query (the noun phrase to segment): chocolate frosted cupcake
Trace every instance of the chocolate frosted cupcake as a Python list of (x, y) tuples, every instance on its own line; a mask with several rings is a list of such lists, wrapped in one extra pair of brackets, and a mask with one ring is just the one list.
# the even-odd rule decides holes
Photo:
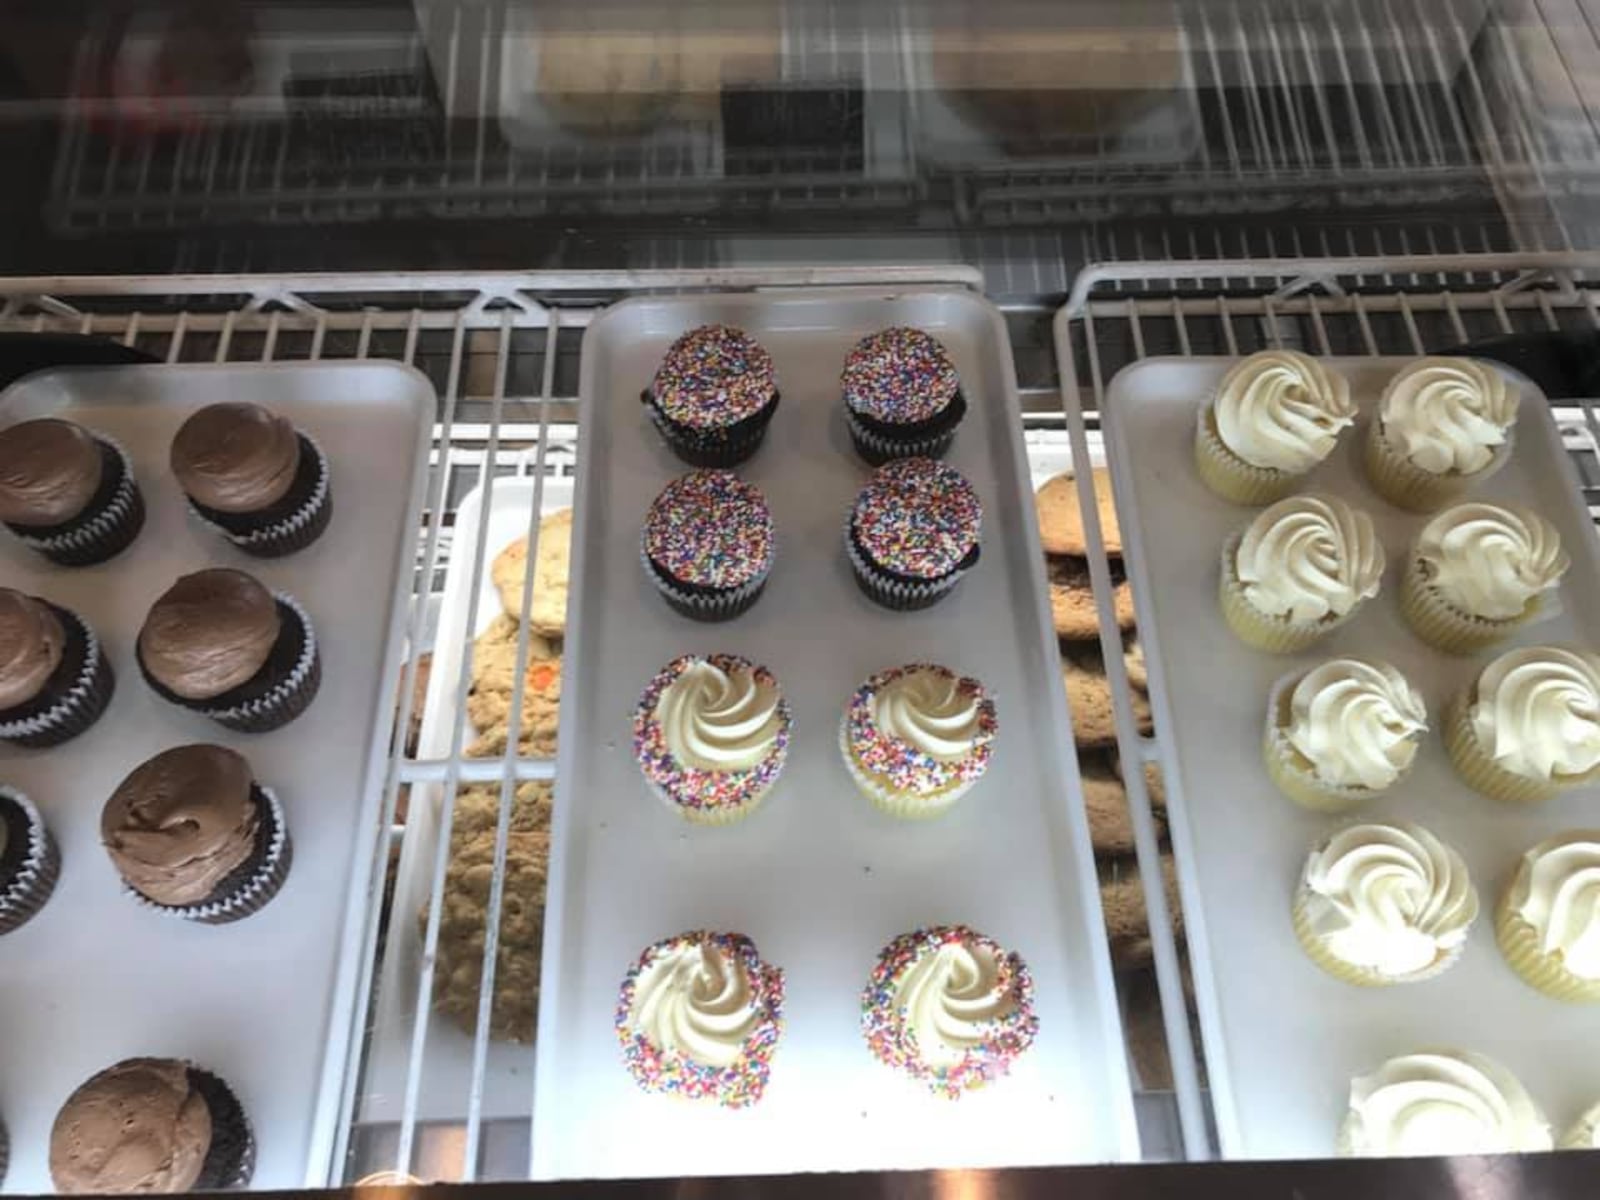
[(91, 728), (106, 708), (114, 691), (114, 673), (92, 630), (75, 613), (14, 590), (0, 588), (0, 740), (35, 748), (55, 746)]
[(956, 470), (927, 457), (898, 460), (880, 468), (857, 496), (846, 531), (846, 549), (862, 591), (879, 604), (898, 610), (923, 609), (943, 598), (978, 561), (982, 506), (971, 484)]
[(776, 548), (771, 512), (761, 491), (728, 471), (696, 471), (671, 482), (654, 500), (647, 514), (641, 542), (641, 557), (648, 576), (673, 609), (698, 621), (730, 620), (747, 609), (758, 599), (770, 572)]
[(875, 467), (896, 458), (944, 456), (967, 409), (958, 374), (941, 342), (921, 330), (901, 326), (882, 330), (860, 340), (846, 358), (841, 381), (847, 420), (856, 451)]
[(144, 762), (122, 781), (104, 807), (101, 818), (102, 840), (128, 891), (152, 909), (207, 924), (227, 924), (259, 910), (275, 896), (289, 871), (293, 851), (282, 806), (272, 792), (254, 781), (248, 762), (240, 754), (219, 745), (197, 744), (171, 748)]
[(137, 640), (137, 656), (144, 678), (161, 697), (239, 732), (267, 732), (291, 722), (311, 703), (320, 685), (321, 665), (310, 617), (290, 595), (271, 593), (248, 573), (227, 569), (209, 569), (181, 577), (151, 608)]
[(114, 443), (65, 420), (46, 418), (19, 423), (0, 431), (0, 519), (27, 547), (64, 566), (88, 566), (111, 558), (133, 542), (144, 522), (145, 508), (126, 453)]
[(140, 1058), (124, 1060), (98, 1073), (77, 1088), (58, 1112), (50, 1136), (49, 1163), (55, 1190), (67, 1194), (136, 1193), (164, 1194), (241, 1188), (249, 1184), (255, 1165), (255, 1143), (247, 1117), (232, 1090), (218, 1077), (191, 1064), (174, 1059)]
[(746, 459), (757, 449), (780, 399), (771, 357), (764, 347), (744, 331), (723, 325), (707, 325), (683, 334), (669, 348), (643, 398), (655, 423), (678, 457), (694, 466), (728, 468)]
[(21, 926), (41, 908), (51, 895), (59, 873), (59, 852), (38, 811), (23, 794), (0, 784), (0, 934), (5, 934)]
[(328, 461), (314, 441), (282, 417), (251, 403), (219, 403), (197, 410), (182, 424), (170, 447), (170, 465), (196, 516), (246, 553), (261, 557), (279, 557), (308, 546), (324, 533), (332, 514)]

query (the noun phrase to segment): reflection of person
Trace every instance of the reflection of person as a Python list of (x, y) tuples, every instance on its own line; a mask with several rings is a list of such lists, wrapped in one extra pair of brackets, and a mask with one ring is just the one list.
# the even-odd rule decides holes
[(248, 94), (256, 83), (251, 41), (256, 27), (249, 9), (233, 0), (176, 0), (155, 8), (142, 6), (114, 19), (104, 39), (103, 77), (119, 115), (155, 129), (185, 124), (194, 116), (226, 108), (229, 101)]

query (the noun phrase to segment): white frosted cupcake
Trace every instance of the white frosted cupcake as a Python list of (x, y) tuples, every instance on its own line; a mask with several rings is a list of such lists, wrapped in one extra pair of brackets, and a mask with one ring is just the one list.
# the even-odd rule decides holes
[(1496, 914), (1497, 943), (1508, 964), (1530, 985), (1556, 999), (1580, 1003), (1600, 1003), (1600, 829), (1567, 832), (1539, 843), (1524, 854), (1515, 875), (1501, 897)]
[(1393, 504), (1414, 511), (1431, 511), (1464, 494), (1470, 487), (1493, 474), (1509, 458), (1519, 396), (1493, 365), (1466, 358), (1426, 357), (1409, 364), (1390, 380), (1369, 428), (1365, 451), (1366, 470), (1373, 486)]
[(1513, 1074), (1494, 1060), (1470, 1051), (1436, 1049), (1391, 1058), (1370, 1075), (1356, 1077), (1351, 1084), (1348, 1111), (1338, 1136), (1338, 1153), (1347, 1157), (1383, 1157), (1473, 1155), (1543, 1151), (1553, 1148), (1553, 1134), (1547, 1118)]
[(1270, 776), (1281, 791), (1300, 806), (1319, 811), (1347, 811), (1380, 796), (1409, 772), (1428, 722), (1423, 699), (1392, 664), (1340, 657), (1282, 678), (1275, 686), (1269, 698), (1263, 755)]
[(1600, 657), (1586, 651), (1554, 646), (1539, 646), (1511, 650), (1488, 663), (1475, 681), (1452, 701), (1444, 725), (1446, 744), (1452, 763), (1463, 780), (1480, 793), (1500, 801), (1528, 803), (1548, 800), (1565, 789), (1600, 779)]
[(1439, 974), (1459, 958), (1471, 925), (1479, 913), (1479, 902), (1461, 855), (1421, 826), (1400, 822), (1355, 825), (1340, 831), (1315, 848), (1308, 857), (1293, 904), (1293, 926), (1304, 950), (1319, 967), (1345, 982), (1372, 987), (1421, 981)]
[(1242, 532), (1229, 539), (1222, 552), (1219, 600), (1230, 628), (1247, 644), (1269, 652), (1293, 653), (1313, 644), (1352, 617), (1363, 601), (1378, 593), (1386, 558), (1370, 516), (1334, 496), (1309, 494), (1282, 500), (1261, 512)]
[(1267, 350), (1245, 357), (1225, 374), (1212, 401), (1198, 415), (1195, 451), (1197, 468), (1207, 487), (1227, 500), (1244, 505), (1267, 504), (1288, 494), (1333, 451), (1339, 432), (1353, 423), (1356, 412), (1345, 376), (1308, 355), (1289, 350)]
[(1450, 653), (1470, 654), (1502, 641), (1541, 612), (1547, 593), (1556, 588), (1571, 562), (1553, 525), (1532, 511), (1482, 503), (1463, 503), (1442, 511), (1421, 529), (1408, 557), (1401, 592), (1401, 610), (1415, 633), (1430, 645)]
[(1561, 1137), (1558, 1148), (1563, 1149), (1593, 1150), (1600, 1149), (1600, 1102), (1585, 1112)]

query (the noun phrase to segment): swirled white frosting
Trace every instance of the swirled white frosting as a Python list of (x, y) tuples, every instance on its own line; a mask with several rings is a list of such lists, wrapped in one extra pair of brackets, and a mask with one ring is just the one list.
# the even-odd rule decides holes
[(1332, 496), (1300, 495), (1277, 502), (1260, 513), (1245, 531), (1238, 546), (1235, 568), (1247, 598), (1259, 611), (1297, 621), (1311, 621), (1345, 614), (1361, 600), (1377, 593), (1385, 564), (1384, 551), (1369, 515)]
[(780, 729), (779, 690), (769, 681), (760, 680), (750, 667), (727, 672), (702, 658), (688, 665), (662, 692), (656, 707), (666, 747), (679, 762), (703, 770), (734, 771), (749, 769), (759, 763), (773, 747)]
[(1462, 944), (1480, 908), (1462, 857), (1425, 829), (1410, 823), (1372, 823), (1342, 829), (1310, 854), (1303, 875), (1309, 923), (1331, 954), (1348, 963), (1397, 979), (1423, 970)]
[(1380, 402), (1379, 415), (1384, 433), (1414, 465), (1433, 474), (1477, 472), (1487, 466), (1517, 416), (1518, 396), (1499, 372), (1485, 363), (1464, 358), (1424, 357), (1402, 369), (1389, 383)]
[(960, 678), (953, 673), (924, 668), (896, 677), (878, 689), (873, 700), (873, 719), (881, 732), (909, 744), (940, 761), (956, 761), (970, 752), (979, 726), (979, 695), (961, 690)]
[(1534, 512), (1484, 503), (1465, 503), (1449, 508), (1434, 517), (1418, 535), (1415, 552), (1427, 579), (1450, 604), (1470, 614), (1491, 619), (1510, 619), (1522, 614), (1531, 598), (1557, 585), (1571, 562), (1553, 525)]
[(1471, 719), (1478, 740), (1500, 766), (1512, 773), (1539, 780), (1584, 773), (1600, 764), (1600, 656), (1553, 646), (1514, 649), (1491, 661), (1479, 676)]
[(1347, 379), (1310, 356), (1293, 351), (1267, 350), (1249, 356), (1230, 369), (1218, 387), (1213, 409), (1219, 437), (1232, 452), (1254, 466), (1304, 474), (1327, 457), (1334, 447), (1338, 432), (1353, 423), (1356, 409), (1350, 398)]
[(935, 1068), (954, 1065), (972, 1048), (982, 1042), (990, 1022), (1006, 1017), (1016, 1008), (1016, 994), (1001, 983), (998, 959), (989, 948), (964, 942), (945, 943), (909, 967), (895, 992), (895, 1007), (904, 1011), (907, 1025), (926, 1064)]
[(1372, 1074), (1356, 1078), (1351, 1084), (1347, 1152), (1356, 1156), (1460, 1155), (1549, 1150), (1554, 1142), (1549, 1123), (1518, 1080), (1506, 1069), (1485, 1056), (1470, 1052), (1439, 1050), (1406, 1055), (1387, 1061)]
[(1600, 829), (1565, 833), (1536, 845), (1525, 854), (1508, 900), (1513, 908), (1536, 932), (1545, 955), (1559, 954), (1566, 971), (1585, 980), (1600, 979)]
[(1317, 778), (1331, 785), (1379, 789), (1389, 786), (1414, 760), (1420, 735), (1426, 728), (1426, 712), (1423, 700), (1396, 668), (1386, 663), (1344, 658), (1326, 661), (1306, 673), (1291, 691), (1286, 735), (1291, 745), (1309, 761)]
[(744, 1044), (761, 1019), (761, 1010), (741, 962), (713, 944), (688, 942), (664, 953), (640, 974), (634, 991), (630, 1025), (653, 1045), (664, 1052), (676, 1052), (707, 1066), (726, 1067), (739, 1060)]
[(1600, 1102), (1585, 1111), (1579, 1119), (1561, 1138), (1560, 1149), (1600, 1149)]

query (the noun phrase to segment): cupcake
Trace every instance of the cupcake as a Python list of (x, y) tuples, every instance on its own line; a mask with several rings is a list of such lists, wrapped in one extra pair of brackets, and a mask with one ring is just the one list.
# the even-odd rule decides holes
[(851, 695), (840, 729), (841, 752), (846, 766), (861, 792), (883, 811), (902, 818), (928, 818), (944, 813), (980, 779), (989, 764), (997, 731), (995, 704), (978, 680), (959, 676), (941, 665), (913, 664), (878, 672)]
[(1589, 829), (1564, 833), (1539, 843), (1523, 855), (1516, 872), (1501, 897), (1496, 912), (1496, 937), (1501, 951), (1509, 965), (1531, 986), (1556, 999), (1572, 1002), (1600, 1003), (1600, 830)]
[(1428, 723), (1423, 698), (1393, 666), (1383, 662), (1340, 657), (1282, 678), (1269, 696), (1263, 753), (1268, 773), (1281, 792), (1303, 807), (1326, 812), (1347, 811), (1382, 795), (1409, 771)]
[(1565, 1150), (1585, 1150), (1600, 1149), (1600, 1103), (1597, 1103), (1583, 1114), (1561, 1137), (1558, 1148)]
[(320, 685), (321, 665), (315, 635), (308, 615), (290, 595), (272, 593), (247, 573), (229, 569), (208, 569), (182, 577), (152, 605), (137, 639), (137, 659), (146, 681), (162, 698), (239, 732), (267, 732), (289, 723), (310, 705)]
[(1423, 527), (1411, 549), (1402, 583), (1401, 610), (1414, 632), (1429, 644), (1448, 653), (1472, 654), (1500, 642), (1541, 613), (1547, 594), (1556, 589), (1571, 562), (1554, 527), (1532, 511), (1481, 503), (1463, 503), (1442, 511)]
[(862, 1030), (869, 1049), (880, 1061), (922, 1082), (936, 1095), (952, 1099), (1006, 1076), (1015, 1059), (1029, 1049), (1040, 1027), (1033, 1009), (1033, 980), (1022, 957), (966, 926), (938, 926), (900, 935), (882, 951), (861, 997)]
[(667, 664), (648, 684), (634, 713), (633, 747), (643, 775), (654, 793), (683, 818), (697, 824), (731, 824), (754, 812), (777, 779), (787, 758), (791, 725), (790, 708), (770, 670), (734, 655), (714, 654), (706, 656), (684, 655)]
[(89, 729), (101, 717), (112, 697), (115, 681), (111, 666), (91, 628), (73, 612), (11, 589), (0, 588), (0, 740), (37, 749), (58, 745)]
[(1465, 782), (1487, 797), (1522, 804), (1547, 800), (1568, 788), (1600, 779), (1600, 655), (1551, 645), (1514, 649), (1489, 662), (1474, 682), (1451, 702), (1444, 725), (1446, 746), (1455, 769)]
[(196, 744), (172, 748), (148, 759), (122, 780), (102, 810), (100, 837), (128, 892), (150, 908), (188, 920), (217, 925), (235, 922), (259, 910), (277, 894), (291, 866), (292, 848), (283, 807), (272, 792), (255, 781), (246, 759), (221, 745)]
[(22, 422), (0, 431), (0, 520), (27, 546), (62, 566), (85, 566), (105, 561), (129, 546), (143, 526), (145, 509), (129, 458), (120, 446), (69, 421), (48, 418)]
[(183, 423), (172, 442), (169, 455), (170, 468), (185, 493), (194, 515), (244, 552), (260, 557), (279, 557), (313, 544), (328, 526), (332, 511), (328, 460), (316, 443), (286, 419), (256, 404), (228, 402), (210, 405), (197, 410)]
[(60, 862), (58, 849), (39, 812), (25, 795), (0, 784), (0, 936), (13, 931), (30, 919), (50, 897), (59, 874)]
[(1551, 1150), (1554, 1141), (1548, 1120), (1520, 1082), (1506, 1068), (1484, 1055), (1467, 1051), (1436, 1049), (1391, 1058), (1370, 1075), (1356, 1077), (1351, 1083), (1347, 1113), (1338, 1135), (1337, 1153), (1345, 1157), (1389, 1157), (1483, 1155)]
[(947, 594), (979, 560), (982, 506), (971, 484), (955, 469), (925, 457), (897, 460), (879, 468), (855, 500), (846, 531), (846, 548), (859, 588), (882, 606), (904, 612), (929, 607)]
[(1386, 387), (1368, 431), (1364, 458), (1368, 476), (1375, 489), (1393, 504), (1412, 511), (1429, 512), (1462, 496), (1469, 488), (1496, 472), (1510, 456), (1519, 396), (1494, 366), (1466, 358), (1428, 357), (1413, 362), (1396, 374)]
[(1462, 856), (1425, 829), (1408, 822), (1359, 824), (1342, 829), (1318, 845), (1308, 856), (1292, 906), (1293, 926), (1303, 949), (1315, 964), (1343, 982), (1372, 987), (1421, 981), (1441, 973), (1460, 957), (1470, 928), (1478, 915), (1479, 903)]
[(772, 1060), (783, 1030), (784, 972), (761, 959), (754, 942), (743, 934), (691, 931), (655, 943), (643, 951), (623, 980), (615, 1013), (615, 1027), (626, 1067), (642, 1089), (738, 1109), (759, 1102), (769, 1082)]
[(9, 1153), (10, 1145), (8, 1132), (3, 1121), (0, 1121), (0, 1184), (3, 1184), (9, 1163)]
[(55, 1190), (64, 1194), (133, 1193), (175, 1193), (245, 1188), (254, 1171), (255, 1145), (251, 1127), (236, 1096), (222, 1079), (192, 1064), (174, 1059), (137, 1058), (124, 1060), (94, 1075), (71, 1094), (56, 1116), (50, 1135), (49, 1164)]
[(1291, 653), (1303, 650), (1347, 622), (1364, 601), (1377, 593), (1385, 566), (1384, 551), (1369, 515), (1335, 497), (1309, 494), (1280, 501), (1260, 513), (1242, 533), (1229, 538), (1221, 557), (1220, 601), (1228, 625), (1244, 643), (1269, 652)]
[(948, 450), (967, 408), (958, 374), (942, 344), (923, 330), (901, 326), (881, 330), (860, 340), (846, 357), (841, 382), (847, 422), (856, 451), (874, 467), (894, 459), (913, 457), (941, 458)]
[(703, 470), (689, 473), (668, 484), (652, 503), (647, 514), (641, 540), (641, 557), (647, 576), (674, 610), (697, 621), (729, 620), (748, 609), (760, 595), (771, 569), (776, 543), (772, 517), (762, 491), (729, 472)]
[(1195, 455), (1200, 478), (1214, 493), (1236, 504), (1263, 505), (1287, 496), (1333, 451), (1339, 433), (1354, 422), (1356, 410), (1346, 378), (1338, 372), (1306, 354), (1285, 350), (1266, 350), (1241, 359), (1222, 379), (1211, 402), (1198, 413)]
[(672, 342), (643, 397), (652, 420), (677, 456), (695, 467), (731, 467), (750, 457), (758, 447), (778, 404), (779, 395), (771, 357), (763, 346), (744, 331), (723, 325), (707, 325), (692, 330)]

